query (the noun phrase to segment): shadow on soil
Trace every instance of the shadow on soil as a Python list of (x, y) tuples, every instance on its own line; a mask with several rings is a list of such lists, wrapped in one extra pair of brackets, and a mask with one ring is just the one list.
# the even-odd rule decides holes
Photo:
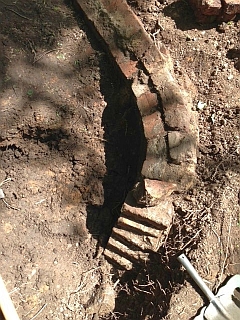
[(181, 30), (185, 31), (193, 29), (205, 30), (210, 29), (217, 26), (217, 23), (201, 24), (196, 22), (196, 18), (193, 10), (188, 2), (184, 0), (179, 0), (181, 1), (176, 1), (168, 5), (163, 11), (165, 15), (170, 17), (176, 22), (177, 28), (181, 29)]
[[(105, 98), (107, 105), (103, 113), (102, 124), (104, 128), (105, 150), (105, 163), (107, 171), (103, 180), (104, 196), (104, 203), (98, 210), (98, 232), (101, 244), (105, 246), (110, 235), (111, 231), (119, 216), (121, 208), (129, 191), (130, 191), (136, 182), (139, 176), (145, 156), (146, 150), (145, 151), (146, 144), (144, 136), (141, 118), (136, 103), (135, 98), (128, 83), (123, 78), (119, 70), (108, 60), (100, 60), (101, 84), (101, 91)], [(91, 233), (96, 234), (96, 225), (92, 226), (90, 217), (91, 215), (91, 209), (89, 206), (89, 213), (88, 226)]]

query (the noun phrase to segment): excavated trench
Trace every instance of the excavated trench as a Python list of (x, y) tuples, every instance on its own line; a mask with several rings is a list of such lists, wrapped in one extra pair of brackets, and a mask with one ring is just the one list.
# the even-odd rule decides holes
[[(99, 253), (103, 252), (108, 261), (113, 265), (116, 281), (120, 281), (122, 287), (116, 299), (115, 312), (124, 315), (127, 307), (129, 319), (144, 318), (149, 315), (154, 320), (166, 315), (171, 294), (183, 280), (183, 276), (176, 261), (175, 253), (179, 253), (178, 248), (174, 248), (177, 236), (173, 226), (174, 209), (171, 196), (172, 192), (190, 188), (194, 183), (194, 174), (196, 162), (196, 148), (198, 137), (195, 115), (192, 111), (191, 98), (184, 90), (189, 88), (190, 79), (184, 78), (184, 88), (179, 86), (179, 82), (173, 79), (171, 58), (163, 46), (160, 52), (153, 44), (125, 2), (119, 2), (119, 13), (114, 11), (108, 1), (74, 1), (78, 11), (84, 12), (84, 17), (98, 42), (107, 54), (109, 62), (100, 59), (101, 90), (107, 104), (102, 121), (105, 132), (104, 136), (107, 173), (103, 181), (104, 195), (104, 204), (100, 207), (89, 206), (87, 224), (89, 231), (98, 238), (100, 247)], [(143, 43), (131, 40), (137, 35)], [(133, 34), (125, 36), (128, 29), (123, 28), (129, 28)], [(167, 249), (167, 241), (170, 245), (172, 252)], [(150, 298), (146, 300), (146, 294), (150, 294)], [(142, 290), (146, 286), (148, 290)]]
[[(109, 56), (100, 60), (101, 89), (107, 104), (103, 114), (102, 122), (104, 129), (106, 167), (107, 171), (103, 181), (104, 197), (104, 203), (101, 207), (88, 205), (87, 226), (92, 235), (98, 239), (100, 247), (106, 248), (110, 252), (117, 254), (123, 259), (129, 259), (130, 251), (131, 268), (126, 272), (125, 267), (111, 257), (106, 257), (113, 267), (113, 282), (119, 282), (122, 289), (118, 292), (115, 302), (114, 314), (118, 315), (121, 319), (140, 319), (150, 315), (154, 319), (159, 319), (159, 315), (166, 316), (172, 293), (180, 283), (183, 283), (184, 278), (174, 258), (167, 261), (164, 246), (156, 252), (144, 250), (129, 243), (129, 239), (115, 233), (115, 238), (127, 248), (123, 251), (112, 244), (113, 235), (112, 231), (122, 213), (122, 208), (127, 196), (135, 186), (136, 182), (142, 180), (141, 172), (143, 164), (146, 158), (147, 146), (141, 115), (138, 108), (136, 99), (129, 82), (123, 76), (121, 72)], [(142, 234), (141, 230), (120, 223), (120, 229), (134, 231), (134, 234)], [(155, 231), (151, 220), (142, 224)], [(133, 251), (143, 253), (143, 260), (133, 255)], [(141, 289), (151, 283), (150, 292)], [(170, 235), (169, 239), (170, 243), (175, 235)], [(146, 251), (148, 256), (148, 261), (144, 260)], [(138, 206), (144, 208), (143, 203)], [(92, 33), (88, 37), (92, 39)], [(103, 316), (102, 319), (110, 319)]]

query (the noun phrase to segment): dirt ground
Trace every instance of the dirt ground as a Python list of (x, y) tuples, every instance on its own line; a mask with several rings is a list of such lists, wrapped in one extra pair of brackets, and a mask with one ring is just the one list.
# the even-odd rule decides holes
[(0, 266), (1, 274), (21, 319), (166, 319), (170, 320), (191, 319), (206, 301), (189, 277), (176, 260), (176, 254), (185, 251), (200, 274), (215, 292), (223, 281), (229, 276), (240, 272), (240, 188), (240, 142), (240, 75), (239, 71), (240, 51), (240, 24), (239, 17), (228, 23), (217, 23), (209, 25), (200, 25), (196, 22), (191, 9), (186, 1), (128, 1), (157, 45), (162, 41), (170, 52), (174, 63), (176, 75), (185, 70), (196, 87), (194, 106), (199, 115), (199, 148), (196, 187), (183, 194), (174, 194), (175, 216), (171, 230), (163, 248), (153, 254), (149, 263), (130, 272), (124, 272), (109, 264), (98, 252), (98, 243), (106, 241), (116, 220), (127, 193), (135, 182), (138, 170), (135, 165), (140, 155), (138, 140), (141, 134), (136, 111), (125, 83), (87, 24), (83, 14), (73, 7), (71, 1), (55, 0), (10, 0), (0, 1), (0, 181), (2, 190), (0, 204)]

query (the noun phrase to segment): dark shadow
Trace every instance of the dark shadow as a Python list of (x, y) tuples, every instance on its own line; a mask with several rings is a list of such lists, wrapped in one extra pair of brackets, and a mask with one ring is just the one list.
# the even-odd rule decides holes
[[(184, 274), (180, 269), (179, 264), (174, 257), (167, 263), (162, 263), (161, 254), (151, 253), (149, 262), (144, 266), (140, 266), (131, 271), (126, 271), (120, 280), (120, 290), (117, 297), (115, 311), (119, 319), (145, 319), (149, 318), (154, 320), (161, 319), (167, 314), (172, 293), (172, 285), (179, 284), (178, 287), (183, 284), (184, 278)], [(119, 276), (116, 273), (116, 282)], [(179, 290), (175, 287), (175, 291)]]
[(229, 49), (227, 53), (227, 58), (228, 58), (234, 61), (234, 65), (237, 70), (240, 71), (240, 48), (232, 48), (234, 49)]
[(163, 13), (171, 18), (175, 21), (177, 28), (178, 28), (184, 31), (194, 29), (203, 30), (207, 30), (217, 26), (218, 24), (217, 22), (205, 24), (198, 23), (195, 16), (194, 12), (190, 4), (185, 0), (180, 0), (170, 4), (163, 9)]
[[(100, 207), (96, 207), (88, 206), (88, 212), (87, 225), (90, 232), (98, 237), (104, 247), (110, 235), (111, 231), (119, 216), (121, 208), (129, 191), (130, 191), (138, 179), (140, 175), (141, 170), (146, 153), (146, 144), (141, 117), (137, 105), (135, 97), (131, 89), (131, 85), (123, 76), (117, 65), (111, 59), (110, 55), (102, 55), (99, 62), (101, 78), (100, 82), (101, 86), (101, 91), (107, 104), (103, 113), (102, 124), (104, 128), (106, 174), (103, 180), (104, 196), (104, 204)], [(91, 40), (91, 35), (88, 36), (93, 46), (96, 46), (95, 42)]]

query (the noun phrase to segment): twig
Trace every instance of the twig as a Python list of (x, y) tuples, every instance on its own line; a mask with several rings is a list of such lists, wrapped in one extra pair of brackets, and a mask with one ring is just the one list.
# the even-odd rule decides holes
[(33, 65), (34, 64), (44, 57), (46, 55), (54, 51), (57, 51), (59, 49), (53, 49), (46, 51), (43, 53), (38, 57), (36, 57), (38, 58), (34, 57)]
[(5, 7), (5, 9), (14, 13), (24, 19), (29, 20), (33, 20), (19, 13), (12, 9), (11, 8)]
[(215, 169), (213, 174), (212, 174), (211, 178), (212, 180), (215, 176), (219, 168), (224, 162), (229, 161), (229, 160), (233, 155), (234, 157), (234, 152), (233, 152), (226, 158), (228, 159), (224, 159), (219, 162)]
[(13, 4), (8, 4), (1, 0), (0, 0), (0, 4), (1, 3), (7, 6), (16, 6)]
[(4, 180), (0, 183), (0, 187), (1, 186), (7, 182), (12, 181), (12, 179), (10, 178), (8, 178)]
[(7, 207), (15, 210), (20, 211), (20, 209), (10, 205), (11, 204), (9, 204), (2, 198), (1, 200), (4, 202)]
[(194, 239), (195, 238), (197, 237), (202, 230), (201, 228), (186, 244), (181, 248), (180, 247), (180, 251), (184, 250)]
[[(4, 197), (5, 197), (3, 192), (1, 188), (0, 190), (1, 191), (1, 195), (0, 199), (4, 202), (7, 207), (12, 209), (20, 211), (20, 209), (13, 206), (12, 206), (5, 201)], [(7, 182), (12, 181), (12, 179), (10, 178), (8, 178), (4, 180), (0, 183), (0, 187)]]
[[(97, 270), (101, 268), (101, 266), (98, 267), (92, 268), (91, 269), (86, 271), (81, 274), (81, 279), (80, 284), (74, 291), (70, 292), (68, 299), (68, 301), (66, 305), (67, 309), (68, 309), (73, 312), (74, 312), (74, 309), (73, 311), (70, 305), (70, 300), (72, 295), (77, 293), (86, 286), (86, 283), (83, 282), (86, 280), (86, 275)], [(83, 292), (87, 292), (90, 290), (83, 290), (85, 291), (81, 291), (81, 293)], [(32, 320), (31, 318), (30, 320)]]
[(222, 281), (222, 278), (226, 264), (226, 263), (228, 256), (229, 250), (230, 238), (232, 223), (232, 217), (230, 214), (229, 223), (229, 227), (228, 234), (227, 243), (225, 256), (222, 267), (220, 276), (219, 281), (218, 288)]
[(36, 318), (44, 309), (47, 305), (47, 303), (45, 303), (35, 315), (30, 319), (28, 320), (32, 320)]
[(151, 295), (151, 293), (147, 291), (141, 289), (135, 286), (133, 286), (135, 290), (141, 292)]

